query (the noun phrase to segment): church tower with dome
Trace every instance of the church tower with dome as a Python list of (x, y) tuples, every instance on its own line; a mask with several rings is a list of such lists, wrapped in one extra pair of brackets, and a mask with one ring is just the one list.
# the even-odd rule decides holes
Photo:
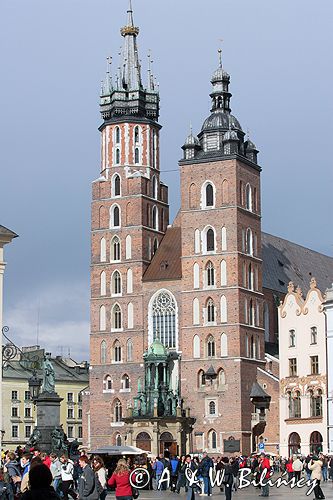
[[(240, 451), (248, 455), (252, 450), (253, 431), (251, 389), (256, 380), (257, 368), (264, 365), (264, 347), (261, 242), (260, 167), (257, 162), (258, 149), (245, 135), (238, 120), (231, 113), (230, 77), (222, 65), (221, 52), (217, 70), (212, 74), (211, 112), (197, 136), (191, 131), (184, 144), (180, 168), (181, 207), (173, 223), (169, 226), (168, 188), (161, 180), (159, 153), (159, 95), (149, 66), (147, 86), (142, 84), (141, 67), (136, 40), (140, 30), (134, 25), (131, 1), (126, 26), (121, 29), (124, 45), (120, 71), (113, 80), (109, 69), (101, 91), (101, 166), (99, 176), (93, 183), (92, 218), (91, 313), (91, 362), (85, 443), (90, 449), (102, 445), (129, 444), (163, 453), (165, 449), (172, 449), (174, 453), (205, 450), (213, 454)], [(185, 448), (180, 433), (182, 419), (190, 418), (191, 436), (187, 435)], [(139, 421), (145, 416), (150, 422), (144, 429)], [(156, 345), (161, 350), (162, 358), (156, 357)], [(158, 432), (155, 416), (164, 432)]]

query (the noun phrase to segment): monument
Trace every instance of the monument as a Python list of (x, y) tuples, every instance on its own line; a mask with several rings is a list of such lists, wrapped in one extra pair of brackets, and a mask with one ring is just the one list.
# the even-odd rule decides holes
[(50, 354), (46, 353), (44, 359), (42, 368), (43, 374), (43, 379), (41, 392), (35, 400), (37, 411), (37, 415), (36, 426), (31, 435), (27, 443), (27, 447), (37, 447), (44, 451), (48, 452), (53, 451), (59, 454), (67, 450), (67, 438), (60, 424), (60, 404), (63, 399), (55, 392), (55, 372), (50, 359)]

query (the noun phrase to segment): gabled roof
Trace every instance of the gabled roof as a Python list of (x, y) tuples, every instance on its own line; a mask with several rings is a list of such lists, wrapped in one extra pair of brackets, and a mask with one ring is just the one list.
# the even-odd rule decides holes
[(264, 390), (258, 382), (254, 382), (251, 389), (250, 398), (265, 398), (269, 396)]
[(10, 240), (14, 238), (18, 237), (18, 235), (4, 226), (0, 225), (0, 238), (4, 237), (6, 239)]
[(281, 238), (266, 233), (262, 233), (263, 277), (263, 287), (283, 293), (287, 293), (287, 286), (290, 281), (304, 290), (308, 290), (310, 281), (313, 276), (316, 280), (318, 288), (323, 292), (333, 283), (333, 258), (302, 246)]
[(154, 281), (173, 280), (181, 279), (182, 275), (181, 264), (181, 231), (180, 227), (168, 227), (159, 247), (152, 260), (143, 277), (144, 282)]

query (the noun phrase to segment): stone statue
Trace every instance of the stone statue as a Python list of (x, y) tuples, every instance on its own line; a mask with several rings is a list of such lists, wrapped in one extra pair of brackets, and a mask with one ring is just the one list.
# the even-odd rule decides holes
[(80, 451), (79, 453), (78, 449), (80, 445), (79, 443), (75, 438), (69, 445), (68, 453), (71, 460), (75, 460), (76, 459), (80, 456)]
[(35, 427), (27, 443), (28, 448), (29, 447), (33, 447), (37, 446), (40, 442), (42, 437), (41, 434), (40, 430), (36, 427)]
[(44, 392), (54, 394), (55, 392), (55, 373), (54, 369), (50, 360), (50, 356), (51, 355), (47, 354), (44, 359), (43, 366), (43, 379), (42, 392)]
[(51, 435), (51, 445), (52, 451), (56, 452), (65, 451), (67, 450), (66, 437), (62, 428), (60, 427), (56, 427), (52, 430)]

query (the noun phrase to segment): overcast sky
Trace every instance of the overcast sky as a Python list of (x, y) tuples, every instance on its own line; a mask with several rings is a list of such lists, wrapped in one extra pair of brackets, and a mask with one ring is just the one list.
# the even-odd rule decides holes
[[(99, 176), (99, 116), (98, 99), (101, 79), (105, 76), (106, 56), (113, 55), (116, 68), (121, 39), (119, 28), (125, 24), (128, 0), (2, 0), (0, 8), (1, 87), (0, 98), (0, 222), (21, 236), (6, 248), (5, 322), (10, 328), (10, 336), (21, 345), (36, 343), (39, 317), (39, 342), (56, 354), (70, 352), (78, 360), (88, 356), (89, 317), (90, 216), (91, 181)], [(217, 51), (223, 38), (223, 64), (231, 76), (232, 110), (260, 151), (259, 161), (262, 167), (263, 230), (331, 255), (333, 251), (332, 218), (333, 171), (332, 166), (332, 36), (333, 4), (331, 0), (183, 0), (133, 0), (135, 24), (140, 27), (139, 48), (145, 78), (147, 50), (152, 49), (155, 73), (160, 84), (162, 137), (161, 155), (163, 178), (169, 187), (172, 218), (179, 207), (179, 178), (177, 170), (181, 149), (191, 121), (195, 132), (199, 132), (203, 121), (209, 114), (210, 76), (218, 64)]]

